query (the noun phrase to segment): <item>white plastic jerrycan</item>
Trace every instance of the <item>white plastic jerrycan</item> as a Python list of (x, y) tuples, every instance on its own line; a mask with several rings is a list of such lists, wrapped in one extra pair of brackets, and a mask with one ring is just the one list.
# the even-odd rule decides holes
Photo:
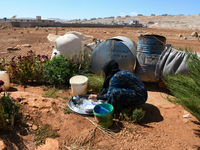
[(5, 84), (0, 87), (3, 89), (5, 88), (7, 91), (10, 87), (10, 80), (9, 75), (7, 71), (0, 71), (0, 81), (1, 79), (4, 83)]

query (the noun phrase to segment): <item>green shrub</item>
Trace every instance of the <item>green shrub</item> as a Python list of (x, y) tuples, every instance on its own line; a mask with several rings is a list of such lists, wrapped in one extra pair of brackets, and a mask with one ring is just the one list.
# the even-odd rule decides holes
[(51, 58), (53, 59), (48, 61), (44, 64), (43, 71), (43, 75), (46, 80), (50, 82), (50, 84), (54, 85), (56, 87), (62, 87), (64, 85), (69, 87), (69, 79), (72, 77), (73, 73), (73, 64), (74, 64), (72, 59), (68, 58), (67, 58), (62, 54), (58, 56)]
[(164, 81), (168, 88), (174, 96), (174, 98), (172, 97), (168, 97), (168, 100), (172, 102), (181, 104), (182, 106), (192, 114), (199, 120), (200, 120), (200, 100), (199, 96), (200, 90), (200, 60), (196, 53), (194, 53), (190, 51), (186, 51), (187, 57), (187, 62), (190, 72), (187, 74), (170, 75), (166, 75)]
[(145, 115), (145, 111), (142, 110), (142, 108), (138, 109), (136, 108), (133, 112), (131, 117), (131, 121), (134, 123), (138, 123), (139, 122), (143, 119)]
[(0, 58), (0, 71), (4, 71), (5, 69), (5, 59), (4, 58)]
[(94, 74), (84, 74), (84, 76), (88, 77), (88, 85), (87, 89), (88, 93), (96, 93), (96, 94), (101, 92), (103, 83), (104, 82), (104, 78), (101, 74), (101, 76), (98, 76)]
[(124, 120), (129, 121), (133, 123), (138, 123), (143, 119), (145, 115), (145, 111), (142, 110), (142, 108), (138, 109), (139, 108), (135, 108), (132, 112), (130, 111), (127, 110), (129, 109), (125, 109), (121, 112), (120, 113), (120, 119), (126, 119)]
[(37, 55), (37, 57), (33, 51), (29, 51), (27, 54), (27, 56), (21, 56), (21, 55), (16, 58), (17, 57), (13, 57), (10, 62), (8, 62), (5, 66), (5, 68), (9, 73), (10, 78), (11, 82), (16, 83), (23, 84), (27, 84), (31, 82), (33, 83), (34, 82), (39, 84), (45, 82), (45, 81), (42, 74), (43, 70), (43, 64), (48, 60), (48, 56), (42, 55), (43, 56)]
[(8, 125), (12, 125), (10, 126), (13, 127), (15, 122), (17, 121), (21, 121), (22, 115), (22, 114), (20, 111), (19, 113), (20, 105), (21, 104), (17, 103), (21, 101), (21, 98), (17, 98), (16, 100), (11, 97), (9, 93), (7, 95), (5, 90), (3, 94), (1, 92), (4, 90), (1, 87), (4, 83), (1, 79), (0, 82), (0, 95), (1, 93), (0, 102), (0, 129), (6, 130), (9, 129)]

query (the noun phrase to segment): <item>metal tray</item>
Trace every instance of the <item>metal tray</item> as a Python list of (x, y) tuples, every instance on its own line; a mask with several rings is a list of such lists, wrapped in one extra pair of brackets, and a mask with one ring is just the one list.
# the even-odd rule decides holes
[[(79, 113), (77, 114), (88, 115), (93, 115), (93, 112), (85, 112), (84, 108), (83, 104), (84, 106), (84, 103), (89, 101), (88, 97), (89, 97), (90, 94), (87, 94), (83, 95), (79, 95), (80, 99), (80, 102), (77, 104), (75, 104), (72, 100), (72, 98), (69, 99), (68, 103), (68, 107), (74, 112)], [(99, 100), (96, 102), (92, 102), (95, 104), (99, 104), (104, 103), (107, 101)]]

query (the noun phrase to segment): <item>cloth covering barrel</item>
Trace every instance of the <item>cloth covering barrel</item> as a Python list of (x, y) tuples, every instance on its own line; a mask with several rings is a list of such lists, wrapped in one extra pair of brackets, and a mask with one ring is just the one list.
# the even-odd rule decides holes
[(155, 69), (159, 58), (161, 54), (165, 49), (166, 45), (166, 38), (162, 36), (158, 35), (150, 34), (152, 35), (143, 35), (138, 37), (137, 56), (136, 69), (135, 73), (142, 81), (149, 82), (158, 82), (159, 80), (159, 79), (155, 77)]
[(100, 75), (102, 72), (102, 70), (101, 70), (104, 63), (110, 60), (114, 60), (118, 62), (119, 66), (119, 68), (133, 72), (135, 71), (136, 61), (136, 47), (132, 41), (129, 38), (121, 36), (117, 36), (106, 40), (98, 45), (93, 51), (91, 57), (91, 67), (95, 74)]

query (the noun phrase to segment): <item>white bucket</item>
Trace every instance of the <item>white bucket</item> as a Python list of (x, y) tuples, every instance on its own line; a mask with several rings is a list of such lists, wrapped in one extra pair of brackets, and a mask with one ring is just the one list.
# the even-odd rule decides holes
[(74, 77), (70, 78), (70, 82), (73, 95), (80, 95), (85, 94), (87, 93), (87, 89), (88, 79), (86, 76), (80, 75), (75, 75), (77, 76), (72, 76)]
[(4, 87), (7, 91), (10, 87), (10, 80), (9, 75), (7, 71), (0, 71), (0, 80), (1, 80), (4, 82), (4, 86), (3, 84), (1, 88), (4, 89)]

